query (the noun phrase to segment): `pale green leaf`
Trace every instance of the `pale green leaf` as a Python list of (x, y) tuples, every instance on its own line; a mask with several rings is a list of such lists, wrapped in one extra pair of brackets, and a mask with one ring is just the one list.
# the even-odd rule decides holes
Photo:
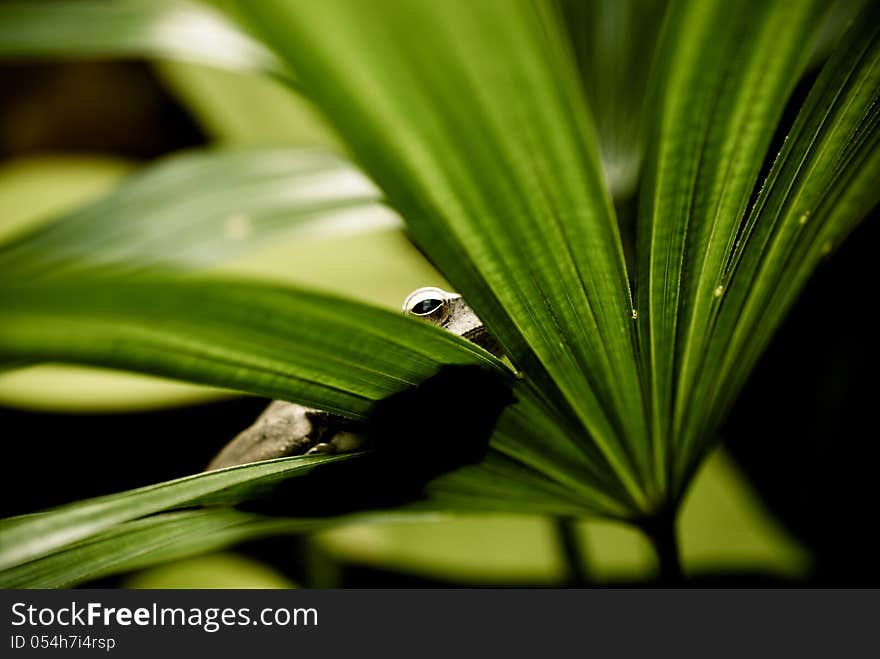
[(128, 589), (283, 589), (296, 588), (297, 584), (284, 575), (281, 571), (263, 562), (237, 553), (221, 551), (202, 555), (176, 558), (157, 566), (151, 566), (128, 575), (119, 586)]
[(120, 413), (154, 410), (184, 405), (193, 405), (236, 395), (224, 389), (195, 385), (179, 381), (106, 369), (56, 364), (22, 365), (18, 368), (0, 372), (0, 406), (40, 413), (50, 412), (79, 414)]
[(126, 180), (123, 184), (102, 199), (43, 224), (0, 247), (0, 274), (8, 281), (25, 281), (48, 276), (57, 277), (83, 270), (102, 270), (115, 277), (147, 267), (202, 268), (220, 263), (283, 239), (351, 234), (401, 226), (397, 216), (378, 205), (379, 193), (370, 181), (346, 161), (321, 148), (234, 148), (193, 152), (167, 158)]
[[(164, 513), (119, 523), (0, 572), (2, 587), (67, 587), (88, 580), (154, 565), (262, 537), (306, 532), (347, 525), (320, 542), (346, 558), (382, 565), (392, 561), (395, 569), (406, 568), (456, 578), (509, 578), (513, 570), (518, 576), (551, 580), (561, 577), (549, 524), (522, 518), (516, 528), (499, 516), (474, 517), (414, 511), (358, 513), (334, 518), (301, 518), (272, 517), (224, 508), (213, 507), (202, 510)], [(705, 466), (685, 504), (682, 519), (682, 541), (686, 562), (692, 572), (721, 564), (730, 568), (761, 570), (793, 576), (802, 573), (808, 563), (807, 555), (766, 516), (730, 462), (718, 455)], [(637, 576), (648, 578), (655, 568), (650, 549), (635, 531), (609, 521), (591, 521), (580, 528), (589, 549), (590, 572), (599, 582)], [(153, 508), (143, 506), (146, 496), (139, 490), (59, 508), (54, 512), (20, 518), (22, 522), (52, 516), (55, 527), (73, 533), (94, 520), (78, 519), (81, 506), (100, 505), (99, 515), (116, 515), (130, 503), (137, 514)], [(147, 488), (154, 501), (171, 508), (189, 505), (196, 487), (208, 492), (199, 476)], [(520, 548), (501, 562), (484, 563), (486, 550), (493, 556), (506, 549), (492, 545), (505, 539)], [(433, 509), (457, 511), (451, 501), (434, 498)], [(251, 484), (236, 484), (236, 496), (246, 497)], [(277, 478), (294, 477), (300, 472), (290, 469)], [(249, 477), (260, 482), (264, 474), (251, 473)], [(481, 538), (479, 529), (492, 531), (491, 536)], [(448, 534), (460, 526), (464, 536)], [(486, 473), (477, 488), (486, 488)], [(34, 555), (42, 543), (33, 543)], [(402, 534), (407, 544), (398, 546)], [(70, 526), (68, 514), (76, 519)], [(462, 510), (478, 510), (466, 505)]]
[[(490, 515), (474, 513), (400, 519), (393, 521), (359, 520), (318, 533), (314, 541), (338, 560), (446, 580), (482, 584), (538, 583), (546, 584), (562, 583), (567, 569), (561, 561), (552, 523), (546, 518), (495, 514)], [(682, 505), (679, 527), (684, 571), (693, 576), (708, 573), (743, 571), (792, 578), (804, 578), (810, 566), (809, 554), (769, 515), (741, 473), (723, 450), (716, 450), (703, 465)], [(590, 518), (578, 524), (585, 551), (585, 569), (593, 583), (646, 581), (656, 577), (656, 558), (646, 538), (630, 525), (611, 520)]]
[[(425, 284), (446, 285), (404, 237), (399, 220), (377, 201), (379, 192), (355, 168), (325, 150), (298, 148), (234, 148), (191, 152), (165, 158), (137, 173), (96, 203), (70, 211), (105, 190), (131, 167), (116, 160), (75, 157), (46, 157), (13, 162), (0, 169), (0, 236), (16, 235), (13, 245), (0, 246), (0, 274), (7, 283), (53, 274), (57, 276), (98, 266), (115, 276), (156, 264), (183, 269), (209, 267), (227, 273), (319, 288), (397, 309), (409, 290)], [(218, 391), (143, 377), (69, 367), (39, 366), (0, 375), (0, 402), (29, 408), (74, 410), (143, 409), (218, 396)]]
[(255, 73), (251, 74), (181, 61), (156, 62), (154, 69), (170, 90), (185, 106), (212, 140), (222, 144), (275, 145), (324, 145), (340, 150), (345, 148), (326, 125), (311, 103), (297, 91), (275, 79)]
[(60, 214), (92, 201), (111, 191), (121, 178), (132, 170), (134, 164), (120, 159), (108, 157), (61, 155), (44, 155), (10, 159), (0, 165), (0, 244), (27, 230)]

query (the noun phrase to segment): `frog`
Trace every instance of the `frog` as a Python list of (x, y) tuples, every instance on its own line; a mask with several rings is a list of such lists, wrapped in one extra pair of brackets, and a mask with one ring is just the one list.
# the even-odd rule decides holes
[[(276, 400), (271, 403), (252, 424), (227, 443), (205, 468), (209, 471), (288, 456), (348, 453), (364, 449), (368, 442), (362, 424), (329, 412), (286, 401)], [(421, 319), (470, 341), (498, 357), (502, 356), (502, 349), (476, 314), (459, 294), (430, 286), (417, 289), (408, 295), (403, 303), (402, 312), (406, 315)]]

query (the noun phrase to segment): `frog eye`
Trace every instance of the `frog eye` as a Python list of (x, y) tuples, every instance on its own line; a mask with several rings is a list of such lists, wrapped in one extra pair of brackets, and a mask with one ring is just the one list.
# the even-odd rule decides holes
[(449, 312), (448, 294), (440, 289), (431, 287), (425, 287), (413, 292), (404, 303), (404, 313), (426, 319), (436, 324), (441, 324), (447, 319)]
[(412, 307), (411, 312), (414, 315), (423, 316), (428, 315), (438, 310), (443, 304), (442, 300), (434, 298), (427, 298), (417, 303)]

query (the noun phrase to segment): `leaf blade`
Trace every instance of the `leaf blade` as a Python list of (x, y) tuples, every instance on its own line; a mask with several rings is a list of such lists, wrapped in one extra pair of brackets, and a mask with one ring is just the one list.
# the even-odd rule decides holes
[(646, 100), (655, 49), (668, 2), (653, 0), (560, 0), (581, 78), (596, 123), (606, 184), (616, 200), (630, 197), (636, 190), (645, 147), (645, 115), (649, 105)]
[[(727, 263), (725, 271), (727, 293), (712, 319), (704, 360), (710, 366), (694, 384), (694, 388), (714, 403), (715, 415), (706, 419), (691, 415), (686, 421), (687, 437), (704, 452), (706, 448), (699, 438), (699, 428), (716, 421), (730, 405), (778, 325), (815, 268), (880, 200), (876, 182), (880, 175), (880, 32), (876, 7), (869, 5), (841, 40), (814, 85), (776, 159)], [(682, 464), (680, 470), (686, 475), (695, 466)], [(709, 378), (731, 383), (726, 387), (719, 386)]]
[(268, 519), (229, 509), (215, 509), (166, 513), (135, 521), (123, 523), (82, 542), (75, 543), (56, 552), (0, 572), (0, 584), (4, 588), (68, 588), (83, 582), (194, 555), (243, 541), (267, 536), (311, 530), (316, 525), (309, 520), (290, 520)]
[(173, 279), (157, 277), (115, 281), (88, 278), (40, 284), (0, 287), (0, 354), (4, 360), (57, 361), (122, 369), (219, 386), (301, 403), (353, 418), (362, 418), (375, 401), (414, 385), (434, 374), (441, 364), (477, 364), (501, 373), (508, 371), (499, 361), (470, 342), (418, 320), (359, 303), (290, 288), (219, 279)]
[(671, 5), (658, 53), (653, 119), (651, 128), (649, 166), (642, 193), (645, 202), (640, 213), (638, 290), (639, 306), (646, 314), (640, 328), (652, 408), (652, 439), (655, 475), (675, 497), (674, 466), (690, 444), (681, 438), (681, 415), (700, 404), (690, 386), (698, 353), (706, 335), (707, 315), (717, 300), (720, 273), (735, 237), (785, 102), (807, 64), (820, 13), (818, 3), (745, 3), (679, 2)]
[(642, 401), (632, 346), (632, 309), (621, 244), (608, 195), (603, 186), (596, 142), (570, 55), (555, 38), (561, 27), (553, 7), (526, 2), (434, 3), (407, 2), (306, 4), (268, 2), (239, 5), (296, 68), (309, 95), (326, 114), (410, 226), (416, 240), (497, 337), (516, 365), (538, 382), (572, 431), (597, 445), (638, 509), (652, 485), (643, 448)]
[(3, 542), (0, 546), (0, 571), (38, 559), (64, 547), (101, 533), (115, 526), (159, 512), (198, 505), (236, 502), (243, 498), (254, 497), (267, 488), (284, 480), (307, 473), (319, 465), (357, 458), (358, 454), (334, 456), (298, 456), (245, 465), (194, 475), (117, 494), (109, 495), (66, 505), (46, 512), (5, 519), (0, 524)]

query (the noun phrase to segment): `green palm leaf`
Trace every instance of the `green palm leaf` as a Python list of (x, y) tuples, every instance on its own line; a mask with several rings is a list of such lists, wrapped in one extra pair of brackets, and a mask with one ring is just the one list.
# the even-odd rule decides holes
[(119, 494), (100, 497), (61, 507), (53, 511), (6, 519), (1, 522), (0, 569), (4, 570), (41, 557), (59, 548), (67, 546), (100, 533), (113, 526), (159, 512), (198, 505), (230, 504), (262, 494), (283, 480), (307, 473), (320, 464), (356, 458), (356, 453), (340, 456), (297, 456), (210, 472), (145, 487)]
[[(874, 7), (854, 23), (822, 71), (771, 167), (771, 146), (793, 89), (830, 33), (821, 3), (680, 0), (669, 6), (650, 76), (648, 130), (641, 133), (642, 107), (615, 118), (611, 97), (633, 98), (648, 82), (591, 80), (586, 59), (642, 61), (654, 43), (620, 57), (591, 39), (572, 5), (524, 0), (289, 3), (268, 0), (239, 6), (281, 56), (409, 227), (416, 242), (480, 314), (523, 377), (513, 387), (518, 401), (501, 413), (485, 460), (435, 478), (408, 510), (495, 510), (572, 515), (597, 514), (641, 523), (674, 509), (728, 408), (778, 323), (812, 270), (880, 198), (880, 35)], [(164, 181), (157, 173), (67, 220), (26, 236), (0, 255), (8, 272), (62, 274), (64, 264), (104, 263), (102, 274), (0, 286), (0, 361), (58, 360), (137, 370), (302, 402), (355, 418), (365, 417), (375, 402), (423, 381), (445, 364), (472, 364), (507, 373), (501, 363), (463, 340), (397, 314), (310, 292), (192, 276), (112, 279), (131, 270), (122, 261), (190, 267), (224, 257), (225, 242), (197, 237), (216, 227), (229, 202), (206, 204), (205, 220), (183, 242), (194, 250), (174, 260), (163, 255), (185, 213), (152, 197), (172, 190), (178, 173)], [(65, 583), (152, 560), (139, 558), (137, 542), (152, 543), (161, 558), (188, 519), (173, 512), (145, 522), (138, 517), (212, 501), (243, 501), (313, 465), (299, 458), (192, 477), (5, 522), (1, 554), (14, 584)], [(645, 146), (635, 309), (614, 212), (602, 179), (599, 144), (635, 172)], [(217, 544), (248, 536), (234, 525), (260, 533), (273, 522), (228, 512), (201, 517)], [(122, 216), (149, 237), (130, 247), (125, 240), (101, 242), (110, 218)], [(331, 218), (347, 203), (374, 205), (378, 192), (360, 177), (361, 189), (325, 199)], [(597, 139), (592, 113), (626, 142)], [(85, 569), (65, 568), (62, 556), (81, 557)], [(300, 528), (295, 521), (278, 519), (279, 533)], [(144, 213), (120, 213), (132, 198)], [(329, 171), (352, 172), (331, 157)], [(269, 208), (281, 193), (265, 188)], [(649, 25), (632, 18), (635, 33)], [(297, 180), (289, 171), (275, 183)], [(223, 178), (234, 186), (234, 167)]]
[(416, 384), (434, 374), (441, 364), (480, 364), (501, 372), (506, 370), (495, 358), (466, 340), (404, 315), (345, 300), (281, 287), (220, 280), (149, 279), (119, 282), (74, 278), (65, 282), (0, 287), (0, 361), (57, 361), (130, 370), (244, 391), (302, 403), (353, 418), (362, 418), (374, 402)]
[(682, 443), (695, 447), (689, 464), (684, 455), (678, 466), (680, 473), (692, 471), (697, 458), (706, 448), (706, 427), (711, 428), (731, 405), (754, 364), (813, 270), (880, 200), (880, 129), (880, 16), (874, 6), (841, 38), (841, 47), (832, 55), (806, 100), (756, 200), (718, 272), (718, 284), (722, 289), (722, 303), (709, 310), (704, 323), (711, 331), (703, 334), (703, 341), (692, 343), (692, 367), (685, 375), (688, 388), (679, 394), (711, 401), (710, 414), (691, 409), (680, 419)]
[[(0, 521), (0, 584), (9, 587), (43, 587), (72, 584), (85, 579), (164, 561), (168, 550), (179, 556), (221, 546), (226, 543), (277, 532), (299, 532), (346, 521), (350, 516), (268, 521), (264, 517), (234, 513), (202, 517), (194, 513), (198, 523), (213, 525), (219, 515), (222, 526), (197, 541), (192, 539), (178, 546), (184, 516), (166, 515), (134, 522), (145, 516), (200, 505), (228, 505), (263, 497), (283, 481), (305, 475), (318, 466), (344, 460), (357, 460), (357, 453), (338, 456), (297, 456), (205, 473), (67, 505), (42, 513)], [(553, 454), (542, 460), (534, 458), (543, 446), (554, 445), (545, 433), (553, 427), (531, 424), (532, 412), (527, 403), (517, 403), (504, 411), (491, 441), (490, 455), (480, 464), (459, 469), (430, 483), (423, 498), (403, 507), (402, 512), (410, 516), (430, 511), (496, 511), (581, 515), (587, 512), (619, 517), (627, 511), (604, 493), (576, 479), (580, 461), (575, 455), (572, 473), (565, 474), (565, 462), (553, 462)], [(388, 512), (355, 513), (380, 520), (388, 517)], [(352, 511), (358, 508), (356, 498), (352, 500)], [(228, 517), (236, 521), (228, 527)]]
[[(268, 518), (261, 515), (223, 509), (177, 513), (167, 512), (200, 505), (229, 505), (264, 497), (282, 482), (308, 474), (320, 465), (325, 470), (332, 462), (358, 460), (358, 453), (338, 456), (299, 456), (228, 468), (70, 504), (41, 513), (0, 521), (0, 582), (3, 587), (59, 587), (216, 548), (232, 543), (272, 534), (304, 532), (356, 519), (387, 521), (390, 512), (379, 510), (332, 517), (296, 518)], [(552, 443), (543, 432), (549, 429), (529, 422), (530, 410), (519, 403), (504, 411), (491, 441), (492, 450), (484, 461), (437, 478), (427, 486), (424, 497), (399, 509), (397, 514), (416, 518), (427, 511), (458, 512), (495, 510), (505, 512), (579, 515), (596, 513), (614, 517), (626, 512), (604, 493), (566, 474), (560, 462), (534, 460), (535, 451)], [(532, 453), (524, 455), (520, 446), (527, 446)], [(352, 511), (358, 508), (356, 496), (352, 501)]]
[[(648, 509), (653, 486), (646, 449), (643, 407), (633, 351), (632, 310), (621, 245), (609, 197), (602, 184), (596, 140), (569, 52), (559, 47), (559, 14), (527, 2), (385, 2), (368, 4), (332, 1), (315, 4), (268, 2), (241, 5), (286, 59), (295, 65), (308, 95), (324, 110), (367, 171), (406, 220), (418, 244), (482, 317), (517, 367), (534, 380), (550, 411), (583, 443), (593, 445), (624, 488), (634, 509)], [(443, 54), (443, 67), (435, 66), (439, 52)]]
[(226, 508), (207, 509), (166, 513), (119, 524), (86, 540), (74, 543), (47, 555), (5, 570), (0, 575), (0, 586), (7, 588), (59, 588), (70, 587), (87, 580), (108, 576), (206, 552), (236, 543), (268, 536), (311, 531), (326, 525), (323, 521), (267, 517)]
[(658, 58), (649, 168), (642, 195), (638, 279), (641, 339), (647, 350), (653, 405), (653, 429), (656, 474), (665, 484), (679, 442), (675, 417), (684, 400), (674, 394), (681, 386), (679, 373), (705, 328), (702, 308), (714, 302), (720, 268), (735, 236), (785, 101), (806, 64), (818, 3), (678, 2), (671, 8)]
[[(745, 220), (760, 170), (789, 94), (807, 64), (821, 24), (821, 6), (809, 3), (694, 3), (675, 4), (668, 20), (660, 55), (649, 169), (644, 188), (640, 246), (639, 301), (647, 317), (641, 327), (653, 400), (653, 428), (657, 475), (668, 480), (669, 491), (678, 497), (703, 452), (712, 444), (713, 434), (755, 358), (745, 361), (743, 349), (723, 338), (733, 332), (751, 333), (757, 325), (742, 315), (737, 299), (755, 295), (758, 290), (788, 290), (793, 300), (792, 267), (771, 257), (760, 244), (750, 242), (748, 226), (770, 227), (757, 218)], [(841, 79), (855, 63), (859, 46), (844, 39), (843, 50), (828, 63), (822, 79), (833, 78), (834, 94), (850, 95)], [(876, 86), (839, 101), (859, 106), (840, 120), (856, 126), (873, 113), (869, 101), (876, 99)], [(731, 277), (730, 268), (737, 252), (746, 252), (764, 266), (760, 283), (740, 274)], [(795, 127), (782, 151), (809, 149), (818, 133)], [(870, 207), (870, 199), (860, 199), (857, 205), (838, 210), (852, 224)], [(870, 160), (871, 144), (857, 143), (851, 149)], [(862, 75), (872, 81), (875, 63), (862, 60)], [(736, 363), (740, 379), (731, 379), (720, 365)], [(764, 345), (776, 324), (761, 324)], [(864, 198), (864, 184), (846, 189)], [(762, 195), (775, 187), (773, 172)], [(833, 218), (819, 217), (813, 226), (820, 225)]]

